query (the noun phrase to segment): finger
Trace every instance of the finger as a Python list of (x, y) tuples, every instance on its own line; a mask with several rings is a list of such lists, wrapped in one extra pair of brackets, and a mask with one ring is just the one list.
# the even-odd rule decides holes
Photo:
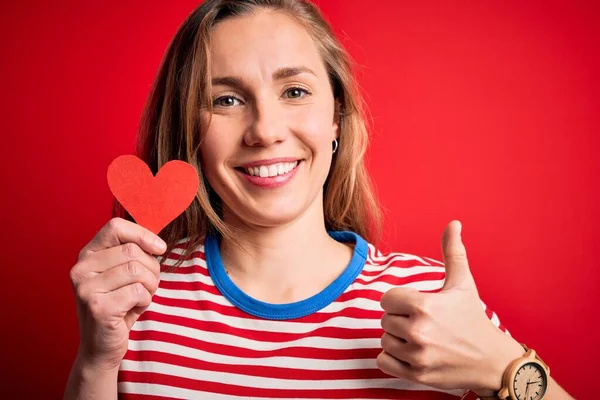
[[(130, 329), (137, 318), (151, 303), (152, 297), (150, 293), (141, 283), (135, 283), (130, 285), (124, 286), (114, 291), (105, 294), (106, 308), (112, 310), (117, 315), (124, 315), (125, 322)], [(134, 309), (138, 310), (133, 313), (130, 312)], [(136, 315), (135, 319), (131, 318)]]
[(109, 221), (83, 249), (81, 253), (94, 252), (131, 242), (136, 244), (145, 251), (151, 254), (162, 254), (167, 249), (165, 242), (159, 237), (147, 229), (139, 225), (121, 218), (114, 218)]
[(160, 264), (156, 258), (146, 252), (135, 243), (127, 243), (118, 246), (98, 251), (91, 254), (85, 261), (87, 265), (86, 270), (89, 272), (94, 272), (101, 273), (117, 266), (125, 264), (134, 261), (138, 262), (150, 270), (154, 275), (159, 276), (160, 272)]
[(400, 378), (408, 379), (409, 376), (411, 376), (410, 364), (396, 358), (389, 354), (385, 351), (382, 351), (377, 357), (377, 366), (380, 370), (389, 375)]
[(132, 326), (147, 309), (151, 302), (151, 301), (147, 304), (149, 305), (141, 306), (135, 306), (131, 309), (129, 311), (124, 317), (124, 321), (127, 327), (131, 330)]
[(385, 313), (382, 317), (381, 321), (381, 325), (384, 331), (392, 335), (405, 341), (409, 341), (410, 331), (410, 322), (409, 318), (404, 316)]
[(400, 338), (394, 336), (388, 333), (384, 333), (381, 340), (381, 346), (385, 353), (395, 358), (404, 365), (411, 367), (411, 371), (420, 370), (430, 367), (433, 361), (431, 352), (428, 352), (427, 349), (413, 342), (408, 342)]
[(392, 314), (409, 316), (419, 312), (422, 303), (423, 303), (425, 294), (421, 293), (417, 289), (400, 287), (391, 289), (384, 294), (381, 299), (381, 306), (385, 312)]
[(131, 262), (114, 267), (105, 272), (96, 275), (82, 283), (78, 289), (80, 298), (87, 298), (93, 293), (107, 293), (115, 291), (122, 287), (137, 283), (141, 283), (150, 294), (154, 294), (158, 287), (159, 281), (156, 275), (143, 265), (136, 261)]
[(382, 337), (381, 342), (381, 346), (384, 351), (388, 354), (399, 360), (403, 361), (409, 364), (409, 350), (408, 343), (403, 339), (395, 336), (387, 332), (385, 332)]
[(462, 225), (460, 221), (454, 220), (448, 224), (442, 236), (442, 251), (446, 274), (444, 283), (443, 290), (447, 290), (451, 288), (457, 287), (474, 286), (474, 281), (471, 274), (467, 256), (466, 249), (461, 239)]
[(433, 341), (432, 340), (431, 324), (427, 323), (424, 318), (420, 319), (417, 317), (408, 317), (390, 314), (387, 313), (382, 316), (381, 325), (385, 332), (403, 341), (418, 347), (426, 346)]
[(124, 320), (128, 329), (131, 329), (133, 325), (146, 310), (147, 310), (148, 306), (135, 306), (125, 315)]

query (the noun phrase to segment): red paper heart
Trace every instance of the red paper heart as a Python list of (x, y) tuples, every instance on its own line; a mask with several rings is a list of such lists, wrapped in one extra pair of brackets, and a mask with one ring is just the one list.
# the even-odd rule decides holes
[(198, 173), (191, 164), (177, 160), (171, 161), (163, 165), (154, 177), (147, 164), (136, 156), (130, 155), (118, 156), (109, 166), (107, 174), (108, 183), (111, 191), (124, 208), (128, 211), (138, 224), (157, 234), (168, 224), (180, 215), (192, 202), (197, 192), (199, 183)]

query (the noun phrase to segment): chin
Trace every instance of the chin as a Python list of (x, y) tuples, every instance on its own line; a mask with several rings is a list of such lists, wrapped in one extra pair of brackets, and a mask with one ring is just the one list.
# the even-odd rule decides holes
[(227, 198), (221, 197), (224, 205), (226, 204), (232, 218), (226, 218), (226, 222), (233, 223), (237, 220), (243, 225), (262, 227), (273, 227), (285, 225), (297, 220), (308, 214), (314, 214), (315, 208), (321, 208), (320, 212), (322, 213), (322, 201), (318, 201), (323, 197), (322, 185), (315, 185), (317, 180), (315, 176), (310, 180), (302, 162), (297, 170), (298, 174), (291, 180), (278, 187), (270, 188), (261, 188), (248, 182), (242, 175), (240, 171), (235, 172), (232, 180), (231, 175), (221, 181), (232, 182), (231, 189), (223, 193)]
[(279, 197), (270, 201), (260, 201), (253, 204), (247, 204), (241, 205), (229, 211), (235, 214), (235, 218), (244, 222), (245, 224), (264, 227), (274, 227), (288, 224), (300, 218), (307, 213), (311, 205), (309, 202), (301, 203), (297, 197), (294, 199), (287, 199)]

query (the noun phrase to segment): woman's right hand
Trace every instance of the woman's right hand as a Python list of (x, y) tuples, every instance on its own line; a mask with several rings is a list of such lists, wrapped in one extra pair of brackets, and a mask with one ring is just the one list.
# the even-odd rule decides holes
[(145, 228), (132, 222), (119, 218), (114, 218), (108, 222), (80, 252), (77, 264), (70, 270), (70, 277), (75, 291), (80, 334), (80, 344), (78, 357), (83, 363), (110, 370), (117, 369), (127, 350), (129, 331), (143, 311), (150, 305), (152, 296), (158, 288), (160, 269), (159, 263), (152, 254), (159, 255), (164, 253), (167, 245), (159, 237)]

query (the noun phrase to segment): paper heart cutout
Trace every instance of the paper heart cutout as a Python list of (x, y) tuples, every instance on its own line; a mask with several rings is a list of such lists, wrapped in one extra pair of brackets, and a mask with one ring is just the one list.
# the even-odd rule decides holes
[(157, 234), (167, 225), (181, 214), (192, 202), (198, 190), (199, 178), (197, 171), (191, 164), (177, 160), (170, 161), (163, 165), (154, 177), (146, 162), (133, 155), (124, 155), (116, 158), (108, 167), (107, 178), (110, 190), (123, 207), (128, 211), (138, 224)]

